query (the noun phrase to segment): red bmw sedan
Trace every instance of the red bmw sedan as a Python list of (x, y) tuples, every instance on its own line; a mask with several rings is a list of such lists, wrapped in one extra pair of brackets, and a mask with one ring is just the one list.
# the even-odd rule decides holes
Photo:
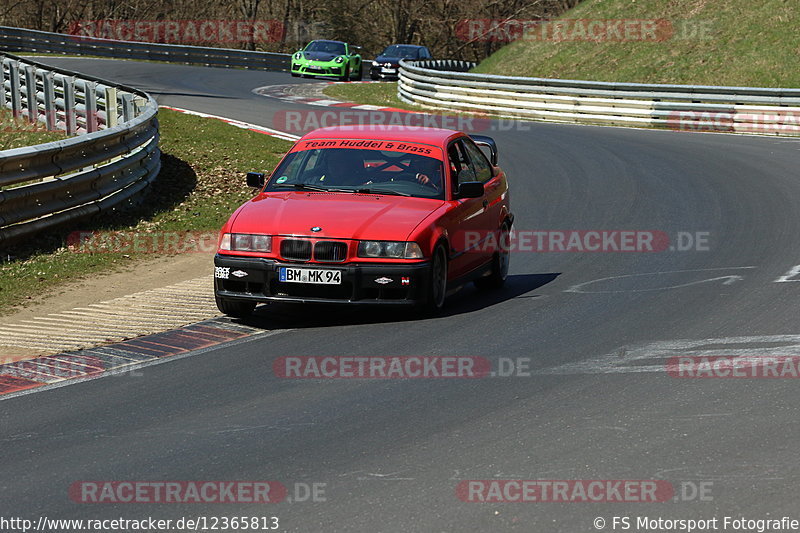
[(501, 287), (507, 276), (509, 265), (508, 242), (513, 222), (506, 174), (497, 166), (497, 148), (493, 139), (452, 130), (401, 126), (343, 126), (317, 129), (299, 139), (271, 174), (248, 173), (248, 184), (260, 190), (255, 197), (238, 208), (222, 228), (215, 263), (215, 297), (220, 311), (237, 318), (250, 314), (258, 303), (276, 301), (311, 303), (414, 305), (434, 312), (442, 308), (447, 293), (471, 281), (481, 288)]

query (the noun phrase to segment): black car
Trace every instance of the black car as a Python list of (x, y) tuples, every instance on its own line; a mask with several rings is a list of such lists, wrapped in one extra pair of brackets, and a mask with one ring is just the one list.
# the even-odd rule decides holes
[(387, 79), (396, 79), (398, 75), (398, 70), (400, 59), (411, 59), (416, 60), (429, 59), (433, 58), (427, 48), (423, 46), (404, 44), (394, 44), (387, 47), (372, 63), (370, 70), (370, 76), (372, 80)]

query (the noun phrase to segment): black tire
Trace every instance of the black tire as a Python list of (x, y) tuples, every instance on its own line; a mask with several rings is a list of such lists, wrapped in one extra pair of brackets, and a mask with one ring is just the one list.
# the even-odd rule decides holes
[(426, 314), (437, 314), (444, 306), (447, 288), (447, 258), (445, 248), (441, 245), (437, 245), (434, 251), (431, 261), (431, 266), (427, 290), (426, 299), (423, 305), (423, 309)]
[(380, 78), (380, 76), (376, 74), (372, 73), (371, 72), (370, 77), (373, 81), (378, 81)]
[(363, 76), (361, 64), (359, 64), (356, 71), (353, 72), (354, 76), (351, 81), (361, 81)]
[(494, 255), (492, 262), (492, 267), (490, 275), (478, 279), (474, 281), (476, 287), (482, 290), (487, 289), (498, 289), (503, 286), (507, 278), (510, 261), (510, 229), (507, 223), (504, 223), (500, 230), (499, 249)]
[(345, 68), (344, 74), (339, 78), (339, 81), (348, 81), (350, 76), (350, 72), (349, 65)]
[(251, 301), (226, 299), (215, 296), (216, 303), (219, 310), (226, 315), (235, 318), (244, 318), (252, 314), (257, 303)]
[(300, 77), (300, 74), (299, 73), (291, 72), (291, 76), (294, 77)]

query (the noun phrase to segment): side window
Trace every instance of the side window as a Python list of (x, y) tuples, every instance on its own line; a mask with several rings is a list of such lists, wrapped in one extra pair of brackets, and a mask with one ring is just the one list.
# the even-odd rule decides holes
[(485, 183), (492, 179), (493, 175), (492, 168), (486, 157), (480, 149), (469, 139), (464, 139), (464, 145), (471, 161), (473, 170), (477, 180)]
[[(448, 156), (451, 173), (453, 177), (453, 185), (455, 191), (461, 181), (475, 181), (462, 141), (458, 140), (450, 144), (448, 151)], [(462, 170), (467, 171), (462, 173)]]

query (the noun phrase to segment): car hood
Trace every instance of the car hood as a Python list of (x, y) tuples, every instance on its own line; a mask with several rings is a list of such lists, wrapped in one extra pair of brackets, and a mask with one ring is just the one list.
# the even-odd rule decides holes
[[(263, 233), (277, 235), (299, 235), (328, 238), (371, 240), (405, 240), (416, 226), (429, 214), (443, 204), (442, 200), (384, 195), (292, 191), (276, 193), (263, 193), (244, 205), (233, 222), (229, 231), (236, 233)], [(312, 227), (323, 228), (318, 232), (311, 232)]]
[(379, 63), (385, 63), (387, 62), (395, 64), (399, 63), (401, 59), (405, 59), (404, 58), (395, 56), (386, 56), (380, 55), (382, 56), (378, 56), (375, 60)]
[(340, 54), (336, 54), (327, 52), (307, 51), (302, 53), (306, 60), (316, 61), (327, 62), (332, 60)]

